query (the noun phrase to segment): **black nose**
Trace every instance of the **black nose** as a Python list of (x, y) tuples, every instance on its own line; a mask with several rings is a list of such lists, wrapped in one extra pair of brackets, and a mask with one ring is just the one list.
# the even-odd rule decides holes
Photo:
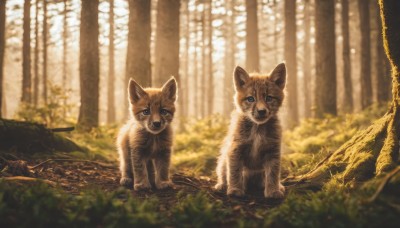
[(258, 115), (262, 117), (266, 115), (266, 110), (264, 109), (262, 110), (257, 110)]
[(161, 122), (157, 121), (158, 122), (153, 122), (153, 126), (156, 128), (160, 128), (161, 126)]

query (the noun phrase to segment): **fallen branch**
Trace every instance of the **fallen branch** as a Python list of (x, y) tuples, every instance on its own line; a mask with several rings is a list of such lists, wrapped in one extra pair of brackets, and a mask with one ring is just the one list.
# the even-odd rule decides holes
[(55, 132), (69, 132), (75, 130), (75, 127), (67, 127), (63, 128), (55, 128), (49, 129), (50, 131)]
[(31, 168), (31, 169), (35, 169), (45, 164), (46, 163), (53, 161), (61, 161), (76, 162), (80, 162), (91, 163), (107, 168), (111, 168), (115, 169), (116, 167), (115, 165), (103, 163), (102, 162), (98, 162), (89, 160), (71, 159), (48, 159), (32, 167)]
[(23, 176), (14, 176), (10, 177), (1, 177), (0, 180), (13, 181), (18, 181), (33, 182), (40, 181), (50, 185), (54, 187), (57, 185), (55, 182), (48, 180), (35, 178)]

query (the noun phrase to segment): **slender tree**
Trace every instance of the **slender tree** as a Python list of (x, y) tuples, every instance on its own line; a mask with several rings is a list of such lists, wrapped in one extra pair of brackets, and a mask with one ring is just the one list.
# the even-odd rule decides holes
[(35, 5), (35, 38), (34, 57), (34, 71), (33, 100), (34, 106), (37, 107), (39, 102), (39, 85), (40, 81), (39, 76), (39, 0), (36, 0)]
[[(158, 1), (157, 8), (157, 23), (155, 47), (155, 70), (153, 80), (153, 85), (157, 87), (162, 86), (171, 76), (175, 76), (179, 84), (180, 83), (179, 72), (179, 30), (180, 0), (164, 0)], [(182, 113), (182, 106), (179, 106), (179, 113)]]
[(343, 39), (342, 59), (343, 61), (343, 71), (344, 91), (344, 95), (342, 103), (344, 112), (353, 112), (353, 93), (351, 73), (350, 49), (350, 44), (349, 21), (349, 0), (341, 0), (342, 11), (341, 12), (341, 27)]
[(6, 14), (6, 0), (2, 1), (0, 1), (0, 118), (2, 118), (3, 97), (4, 93), (3, 88), (3, 80), (4, 64), (5, 42), (5, 34)]
[(361, 79), (361, 105), (363, 109), (371, 105), (372, 103), (372, 96), (373, 96), (372, 92), (371, 71), (371, 61), (370, 30), (369, 7), (369, 1), (362, 0), (358, 0), (359, 18), (360, 22), (361, 40), (361, 73), (360, 71)]
[(62, 82), (65, 87), (67, 84), (67, 70), (68, 50), (68, 6), (68, 0), (63, 0), (63, 44), (63, 50), (62, 69)]
[(224, 90), (224, 111), (223, 113), (227, 116), (229, 116), (233, 109), (233, 104), (232, 100), (233, 96), (233, 90), (232, 79), (233, 69), (235, 68), (236, 40), (237, 42), (236, 35), (236, 26), (235, 22), (236, 18), (236, 9), (235, 11), (236, 0), (231, 0), (233, 1), (229, 1), (228, 9), (230, 13), (226, 15), (225, 21), (226, 25), (226, 31), (224, 35), (225, 37), (225, 45), (226, 45), (224, 57), (225, 58), (224, 75), (224, 82), (223, 86)]
[(48, 45), (48, 21), (47, 23), (48, 18), (47, 13), (47, 8), (48, 0), (43, 0), (43, 14), (42, 37), (43, 55), (42, 60), (43, 58), (42, 72), (43, 70), (42, 77), (42, 86), (43, 84), (42, 91), (42, 95), (44, 103), (45, 104), (47, 104), (48, 91), (47, 86), (47, 80), (48, 82), (47, 75), (47, 71), (48, 51), (47, 52)]
[(189, 56), (190, 40), (191, 42), (190, 36), (191, 32), (190, 28), (190, 19), (189, 4), (189, 0), (186, 0), (182, 3), (184, 3), (184, 17), (185, 22), (184, 33), (185, 40), (184, 57), (183, 55), (184, 63), (184, 75), (182, 75), (181, 80), (181, 85), (179, 90), (181, 95), (180, 100), (183, 105), (183, 111), (182, 116), (188, 116), (189, 114), (189, 90), (190, 86), (189, 73), (190, 54)]
[(208, 0), (207, 4), (208, 6), (207, 10), (208, 20), (207, 19), (208, 25), (207, 23), (208, 31), (208, 35), (207, 39), (208, 43), (208, 47), (207, 68), (208, 66), (207, 78), (206, 82), (208, 83), (207, 106), (207, 114), (210, 115), (213, 113), (214, 97), (214, 87), (213, 66), (213, 41), (212, 43), (213, 37), (213, 28), (212, 24), (213, 22), (212, 5), (212, 1)]
[(115, 82), (114, 84), (115, 78), (115, 59), (114, 54), (115, 50), (114, 45), (114, 0), (109, 0), (109, 52), (108, 67), (109, 73), (108, 71), (107, 103), (108, 104), (107, 111), (107, 123), (111, 123), (115, 122)]
[[(206, 5), (204, 1), (203, 1), (202, 5), (201, 20), (201, 25), (200, 23), (201, 31), (201, 71), (200, 84), (199, 82), (200, 88), (200, 94), (207, 93), (209, 88), (208, 89), (208, 85), (206, 82), (207, 75), (206, 64), (206, 37), (207, 33), (206, 29)], [(200, 97), (200, 114), (202, 118), (206, 115), (206, 109), (207, 105), (206, 103), (207, 101), (206, 96), (202, 95)]]
[(32, 90), (31, 87), (31, 69), (30, 46), (30, 39), (31, 41), (30, 32), (30, 17), (31, 1), (29, 0), (25, 0), (24, 3), (23, 29), (23, 41), (22, 64), (23, 71), (22, 88), (22, 96), (21, 101), (27, 103), (31, 103), (32, 96), (31, 95)]
[(80, 38), (80, 51), (79, 62), (80, 84), (81, 103), (79, 113), (78, 123), (81, 129), (85, 130), (89, 130), (94, 127), (98, 127), (99, 113), (99, 44), (98, 40), (99, 34), (98, 11), (99, 0), (93, 0), (89, 1), (85, 0), (81, 0), (81, 15)]
[(311, 59), (310, 34), (311, 28), (310, 5), (310, 0), (305, 0), (304, 5), (304, 48), (303, 71), (303, 84), (304, 106), (304, 117), (307, 118), (311, 117), (311, 95), (310, 91), (311, 87), (311, 63), (309, 60)]
[(246, 8), (246, 69), (250, 72), (259, 72), (260, 68), (259, 51), (259, 37), (258, 39), (259, 34), (258, 30), (257, 7), (257, 0), (245, 0)]
[(315, 110), (314, 117), (323, 117), (324, 113), (335, 115), (337, 114), (336, 99), (336, 70), (335, 39), (332, 38), (335, 37), (335, 19), (334, 21), (335, 9), (334, 0), (319, 0), (315, 2), (315, 35), (316, 41), (315, 45), (316, 81), (314, 100)]
[(297, 79), (297, 64), (296, 57), (297, 53), (296, 30), (296, 0), (285, 0), (284, 4), (285, 28), (285, 59), (287, 68), (287, 72), (288, 81), (291, 81), (287, 85), (287, 105), (289, 118), (288, 122), (288, 126), (291, 127), (295, 126), (298, 122), (299, 116), (298, 118)]

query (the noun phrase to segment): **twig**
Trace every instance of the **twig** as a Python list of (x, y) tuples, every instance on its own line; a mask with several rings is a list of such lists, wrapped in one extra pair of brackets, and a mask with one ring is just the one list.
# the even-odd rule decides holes
[(108, 164), (94, 161), (87, 160), (73, 159), (48, 159), (32, 167), (31, 169), (35, 169), (51, 161), (61, 161), (78, 162), (83, 162), (96, 164), (107, 168), (115, 168), (115, 166), (113, 165)]
[(176, 181), (172, 181), (177, 184), (186, 185), (194, 188), (201, 191), (201, 190), (205, 190), (206, 193), (214, 199), (217, 200), (217, 199), (210, 191), (206, 189), (202, 189), (202, 188), (191, 183), (188, 183), (184, 181), (179, 181), (180, 180)]
[(377, 189), (375, 193), (366, 201), (369, 203), (371, 203), (376, 200), (376, 199), (379, 195), (390, 180), (390, 179), (400, 171), (400, 166), (399, 166), (391, 172), (386, 175), (383, 179), (381, 183), (379, 184)]
[(39, 181), (43, 181), (43, 182), (52, 186), (56, 186), (56, 183), (52, 181), (48, 180), (35, 178), (23, 176), (13, 176), (11, 177), (4, 177), (0, 178), (1, 179), (8, 181), (26, 181), (30, 182)]

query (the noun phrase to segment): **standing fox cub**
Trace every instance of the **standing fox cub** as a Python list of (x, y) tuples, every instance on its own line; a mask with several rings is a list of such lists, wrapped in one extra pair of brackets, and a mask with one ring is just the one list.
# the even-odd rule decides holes
[(171, 153), (172, 139), (172, 128), (170, 124), (172, 122), (175, 110), (175, 103), (177, 96), (177, 84), (174, 78), (171, 78), (161, 89), (149, 88), (144, 89), (131, 78), (128, 89), (130, 105), (130, 110), (132, 118), (126, 125), (121, 128), (117, 140), (120, 163), (121, 179), (119, 184), (129, 187), (133, 185), (134, 190), (143, 190), (151, 188), (152, 183), (158, 189), (164, 189), (173, 185), (169, 178), (169, 169)]
[(250, 76), (244, 69), (238, 66), (234, 71), (234, 83), (236, 92), (234, 97), (236, 109), (232, 114), (231, 124), (223, 145), (221, 149), (217, 167), (218, 182), (214, 189), (221, 190), (227, 188), (227, 194), (234, 196), (243, 196), (250, 183), (256, 183), (264, 188), (264, 197), (281, 198), (284, 196), (285, 188), (280, 182), (280, 159), (281, 129), (277, 114), (284, 98), (284, 94), (283, 90), (286, 82), (286, 71), (285, 64), (281, 62), (272, 72), (269, 76), (259, 75), (254, 75)]

